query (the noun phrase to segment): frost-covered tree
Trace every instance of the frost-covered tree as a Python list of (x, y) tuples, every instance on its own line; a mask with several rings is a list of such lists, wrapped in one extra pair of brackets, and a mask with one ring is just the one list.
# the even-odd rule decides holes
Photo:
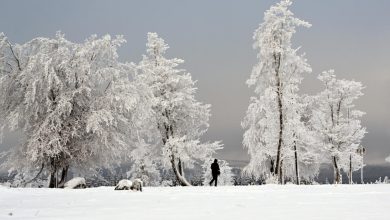
[(131, 80), (129, 65), (118, 62), (117, 48), (125, 41), (121, 36), (112, 39), (109, 35), (99, 38), (93, 36), (79, 44), (66, 40), (62, 34), (58, 33), (54, 39), (44, 38), (36, 38), (24, 44), (11, 44), (4, 34), (0, 34), (0, 123), (2, 132), (6, 127), (12, 130), (20, 130), (23, 134), (19, 146), (13, 147), (4, 165), (22, 175), (27, 175), (32, 170), (37, 169), (49, 173), (49, 187), (59, 187), (63, 185), (70, 167), (83, 171), (91, 172), (98, 167), (104, 166), (108, 167), (114, 162), (118, 163), (125, 158), (138, 141), (137, 136), (134, 131), (142, 131), (143, 121), (149, 118), (149, 107), (147, 88), (139, 81)]
[[(326, 71), (319, 75), (319, 80), (323, 82), (325, 89), (316, 96), (316, 105), (313, 111), (313, 116), (310, 122), (320, 138), (321, 143), (327, 153), (327, 157), (332, 164), (334, 169), (334, 183), (341, 183), (341, 169), (352, 174), (352, 166), (353, 160), (361, 161), (358, 149), (366, 132), (365, 127), (362, 127), (360, 119), (365, 113), (355, 109), (354, 101), (364, 94), (362, 92), (363, 87), (361, 83), (349, 80), (343, 80), (337, 79), (334, 70)], [(360, 167), (356, 165), (356, 170)]]
[(301, 121), (303, 122), (305, 129), (303, 129), (304, 133), (299, 133), (300, 136), (295, 143), (298, 150), (294, 152), (294, 170), (291, 166), (286, 168), (292, 172), (296, 172), (295, 179), (298, 185), (301, 180), (306, 183), (312, 183), (318, 175), (320, 171), (320, 165), (327, 161), (323, 158), (324, 150), (321, 146), (321, 142), (315, 129), (311, 123), (311, 118), (313, 115), (313, 110), (316, 104), (316, 96), (305, 95), (300, 98), (299, 102), (302, 108), (300, 108), (301, 112)]
[[(291, 1), (287, 0), (283, 0), (265, 12), (264, 17), (264, 21), (254, 33), (254, 49), (258, 50), (257, 56), (259, 63), (254, 66), (252, 73), (247, 83), (250, 87), (254, 87), (256, 96), (251, 98), (251, 102), (248, 108), (247, 113), (241, 125), (245, 130), (243, 143), (245, 148), (247, 148), (251, 159), (245, 171), (258, 176), (262, 175), (269, 176), (274, 176), (281, 182), (283, 176), (296, 174), (285, 173), (284, 167), (294, 167), (294, 158), (299, 158), (298, 154), (299, 149), (298, 145), (302, 142), (305, 134), (305, 126), (301, 119), (303, 108), (299, 101), (299, 97), (297, 93), (302, 79), (302, 74), (306, 72), (311, 72), (311, 69), (304, 56), (298, 54), (298, 49), (292, 48), (291, 39), (298, 26), (310, 27), (310, 24), (295, 17), (289, 9)], [(298, 156), (294, 156), (296, 152)]]
[[(344, 163), (343, 162), (342, 170), (347, 173), (348, 181), (349, 184), (353, 184), (353, 172), (359, 170), (363, 171), (363, 165), (364, 167), (363, 160), (363, 155), (359, 152), (361, 148), (361, 146), (357, 147), (355, 147), (351, 149), (349, 153), (344, 154), (342, 159), (340, 160), (345, 160), (348, 162)], [(352, 150), (355, 149), (355, 151)]]
[(161, 178), (159, 167), (161, 163), (160, 159), (161, 157), (161, 150), (155, 147), (154, 143), (145, 143), (142, 139), (137, 145), (134, 150), (131, 151), (132, 167), (128, 173), (128, 177), (132, 179), (138, 178), (142, 180), (145, 186), (156, 186), (160, 184)]
[(207, 158), (210, 158), (221, 146), (220, 142), (208, 143), (200, 143), (199, 137), (207, 131), (209, 125), (208, 122), (210, 115), (210, 105), (203, 104), (195, 99), (195, 81), (192, 80), (191, 75), (184, 70), (177, 68), (184, 61), (176, 58), (172, 59), (168, 59), (164, 57), (166, 50), (170, 47), (155, 33), (148, 33), (147, 51), (142, 60), (138, 65), (139, 75), (152, 91), (153, 95), (153, 124), (162, 145), (162, 162), (166, 167), (170, 167), (181, 185), (190, 185), (184, 175), (184, 170), (183, 166), (190, 168), (196, 164), (201, 166)]

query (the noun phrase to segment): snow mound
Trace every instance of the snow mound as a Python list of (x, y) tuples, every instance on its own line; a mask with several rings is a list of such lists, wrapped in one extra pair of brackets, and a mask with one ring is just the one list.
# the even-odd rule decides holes
[(80, 177), (75, 177), (64, 184), (64, 188), (71, 189), (87, 188), (86, 187), (86, 182), (84, 178)]
[(0, 188), (10, 188), (11, 186), (12, 185), (8, 182), (4, 182), (6, 183), (0, 183)]
[(121, 179), (123, 180), (120, 180), (115, 188), (115, 190), (130, 190), (132, 186), (132, 181), (125, 179)]
[(132, 181), (125, 179), (121, 179), (123, 180), (120, 180), (115, 188), (115, 190), (129, 190), (138, 191), (142, 191), (143, 181), (139, 179), (135, 179)]

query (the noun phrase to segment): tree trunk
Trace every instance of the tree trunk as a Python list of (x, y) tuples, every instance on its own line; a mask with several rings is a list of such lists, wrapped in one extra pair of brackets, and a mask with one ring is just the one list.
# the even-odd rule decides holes
[[(63, 188), (66, 180), (69, 168), (69, 166), (66, 166), (62, 168), (59, 168), (57, 165), (56, 160), (55, 158), (52, 158), (50, 162), (51, 167), (50, 171), (48, 187), (51, 188)], [(58, 171), (61, 169), (61, 176), (59, 179), (58, 175)]]
[(349, 176), (349, 184), (353, 184), (352, 173), (352, 154), (350, 154), (349, 163), (349, 173), (348, 178)]
[(275, 173), (275, 164), (274, 159), (271, 159), (270, 162), (270, 166), (271, 164), (270, 168), (270, 172), (273, 176)]
[(191, 186), (191, 184), (184, 178), (185, 177), (181, 175), (178, 167), (177, 166), (176, 159), (174, 155), (173, 154), (172, 152), (171, 157), (171, 163), (173, 171), (179, 183), (183, 186)]
[(279, 180), (280, 184), (284, 185), (285, 183), (284, 175), (285, 177), (283, 166), (283, 160), (281, 160), (280, 165)]
[[(170, 149), (170, 160), (172, 168), (178, 182), (183, 186), (191, 186), (191, 185), (185, 178), (182, 174), (183, 174), (182, 166), (180, 158), (178, 158), (178, 161), (180, 165), (179, 169), (177, 166), (178, 164), (176, 161), (176, 157), (174, 152), (173, 149)], [(164, 125), (165, 129), (165, 136), (162, 140), (164, 145), (165, 145), (170, 137), (173, 137), (173, 130), (172, 126)], [(165, 116), (169, 115), (167, 111), (164, 116)]]
[(66, 166), (66, 167), (62, 169), (61, 178), (58, 184), (58, 188), (63, 188), (66, 181), (66, 180), (68, 173), (69, 166)]
[(296, 184), (299, 185), (300, 185), (299, 169), (298, 159), (298, 155), (296, 143), (294, 140), (294, 149), (295, 163), (296, 179)]
[(363, 161), (363, 156), (362, 154), (361, 168), (361, 173), (360, 178), (361, 176), (361, 184), (364, 184), (363, 173), (364, 162)]
[(334, 173), (334, 184), (340, 184), (341, 182), (341, 178), (340, 169), (339, 169), (337, 160), (336, 156), (332, 156), (333, 163)]
[(57, 183), (56, 176), (56, 171), (51, 171), (49, 177), (48, 189), (49, 188), (56, 188), (56, 181)]
[(48, 187), (51, 188), (56, 188), (57, 186), (57, 178), (56, 180), (57, 169), (55, 161), (55, 158), (51, 158), (50, 161), (50, 166), (51, 164), (50, 171)]
[(279, 134), (277, 150), (275, 173), (277, 176), (279, 173), (279, 183), (281, 183), (281, 177), (280, 173), (282, 173), (281, 160), (282, 147), (283, 131), (283, 112), (282, 95), (281, 86), (282, 88), (281, 81), (279, 72), (280, 70), (281, 55), (279, 52), (278, 54), (274, 54), (274, 58), (276, 66), (275, 69), (276, 78), (277, 82), (277, 100), (278, 104), (279, 122)]
[(179, 174), (184, 177), (184, 168), (183, 163), (182, 163), (180, 158), (178, 158), (178, 166)]

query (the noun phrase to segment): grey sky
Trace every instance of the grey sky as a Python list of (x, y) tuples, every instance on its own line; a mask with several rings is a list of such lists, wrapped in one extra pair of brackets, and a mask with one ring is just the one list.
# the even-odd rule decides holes
[[(219, 158), (244, 160), (248, 158), (246, 151), (242, 149), (242, 131), (240, 124), (249, 103), (249, 98), (252, 94), (252, 89), (248, 89), (245, 83), (256, 60), (256, 54), (252, 47), (252, 34), (262, 20), (264, 11), (277, 1), (267, 0), (183, 0), (95, 1), (69, 1), (38, 0), (34, 1), (2, 0), (0, 4), (0, 32), (4, 32), (12, 42), (22, 43), (38, 36), (53, 37), (57, 30), (61, 30), (69, 40), (80, 42), (92, 34), (123, 34), (129, 42), (120, 49), (121, 60), (138, 62), (144, 52), (147, 32), (157, 32), (171, 47), (167, 56), (183, 58), (186, 62), (184, 66), (198, 82), (198, 99), (204, 102), (212, 104), (211, 126), (205, 139), (214, 140), (222, 140), (226, 148), (220, 152)], [(313, 70), (312, 75), (307, 75), (302, 86), (302, 92), (313, 94), (322, 88), (315, 77), (323, 71), (334, 67), (339, 77), (362, 81), (365, 86), (365, 96), (358, 101), (358, 108), (366, 112), (363, 122), (368, 129), (364, 142), (368, 152), (367, 163), (383, 163), (386, 156), (390, 154), (390, 98), (390, 12), (390, 0), (329, 0), (325, 1), (315, 0), (295, 0), (292, 10), (297, 16), (312, 23), (313, 27), (309, 29), (299, 29), (294, 39), (295, 46), (302, 46), (301, 50), (306, 53)], [(7, 138), (1, 147), (12, 142), (12, 138)]]

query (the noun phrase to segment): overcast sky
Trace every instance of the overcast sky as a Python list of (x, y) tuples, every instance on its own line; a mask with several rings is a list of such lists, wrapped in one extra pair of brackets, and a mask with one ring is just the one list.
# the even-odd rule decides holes
[[(41, 0), (30, 1), (8, 0), (0, 0), (0, 32), (4, 32), (13, 43), (22, 43), (39, 36), (54, 37), (56, 31), (61, 30), (69, 40), (80, 42), (92, 34), (123, 34), (128, 42), (120, 50), (121, 60), (138, 62), (144, 52), (147, 32), (157, 32), (171, 46), (167, 56), (182, 58), (187, 62), (182, 66), (187, 69), (198, 82), (198, 100), (212, 104), (212, 114), (209, 131), (205, 137), (206, 140), (222, 140), (226, 148), (217, 156), (224, 159), (247, 160), (248, 156), (241, 143), (243, 131), (240, 124), (249, 103), (249, 99), (253, 92), (244, 84), (256, 62), (256, 53), (252, 48), (252, 34), (262, 20), (264, 11), (278, 1), (264, 0), (190, 0), (88, 1), (69, 0), (65, 1)], [(316, 77), (322, 71), (333, 68), (340, 78), (352, 79), (363, 82), (366, 87), (364, 91), (365, 95), (358, 101), (357, 107), (367, 113), (363, 120), (363, 125), (367, 127), (369, 133), (365, 137), (363, 143), (367, 150), (367, 163), (384, 163), (384, 158), (390, 154), (390, 22), (390, 0), (329, 0), (325, 1), (315, 0), (295, 0), (292, 9), (296, 16), (313, 24), (311, 29), (299, 29), (294, 38), (294, 46), (302, 46), (301, 51), (306, 53), (313, 70), (311, 74), (306, 76), (301, 88), (303, 93), (314, 94), (322, 89)], [(0, 148), (15, 142), (14, 135), (9, 135)]]

